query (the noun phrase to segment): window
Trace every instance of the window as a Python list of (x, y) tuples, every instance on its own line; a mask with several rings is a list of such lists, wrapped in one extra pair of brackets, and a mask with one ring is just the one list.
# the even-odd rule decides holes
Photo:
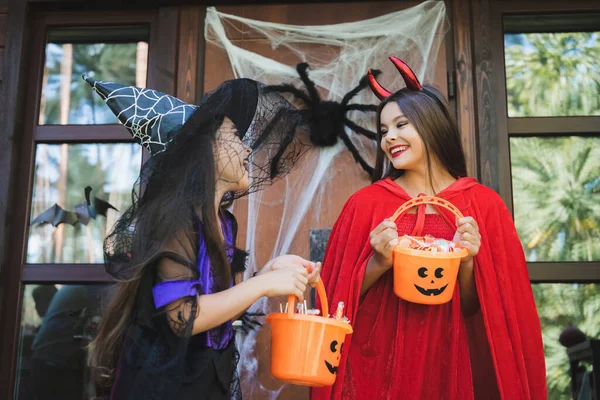
[(104, 271), (102, 243), (115, 221), (131, 205), (132, 191), (143, 161), (147, 155), (80, 75), (85, 74), (97, 79), (145, 87), (149, 70), (150, 30), (156, 17), (151, 13), (137, 12), (133, 14), (78, 15), (42, 14), (33, 34), (31, 82), (37, 82), (26, 101), (33, 106), (26, 111), (22, 172), (19, 195), (23, 200), (20, 213), (26, 217), (25, 227), (15, 229), (22, 242), (22, 253), (14, 252), (14, 266), (20, 269), (20, 283), (17, 287), (20, 307), (15, 318), (20, 321), (14, 398), (26, 400), (37, 397), (39, 393), (53, 393), (61, 398), (93, 398), (95, 394), (88, 366), (87, 345), (93, 340), (100, 315), (100, 305), (110, 287), (111, 277)]
[(113, 113), (103, 105), (103, 101), (89, 90), (89, 86), (82, 78), (83, 73), (97, 80), (116, 81), (120, 83), (142, 87), (146, 86), (148, 46), (148, 29), (144, 27), (122, 27), (107, 29), (92, 27), (83, 28), (56, 28), (48, 31), (45, 49), (45, 62), (39, 112), (39, 125), (98, 124), (116, 124), (117, 120)]
[(504, 47), (506, 107), (512, 188), (512, 201), (515, 223), (527, 258), (536, 302), (541, 322), (546, 356), (549, 398), (571, 398), (571, 381), (566, 350), (558, 341), (561, 332), (570, 323), (592, 338), (600, 337), (600, 284), (600, 263), (600, 66), (597, 61), (600, 56), (600, 13), (561, 15), (504, 15)]

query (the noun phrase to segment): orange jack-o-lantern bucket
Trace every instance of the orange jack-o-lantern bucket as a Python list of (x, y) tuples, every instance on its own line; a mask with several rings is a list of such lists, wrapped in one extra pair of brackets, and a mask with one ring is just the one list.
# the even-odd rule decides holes
[[(435, 252), (424, 250), (413, 249), (396, 246), (393, 253), (394, 292), (401, 298), (409, 302), (432, 305), (447, 303), (452, 299), (461, 259), (469, 254), (463, 247), (452, 252)], [(431, 204), (445, 208), (451, 211), (459, 218), (463, 217), (462, 213), (452, 204), (443, 199), (431, 196), (421, 196), (404, 203), (391, 218), (393, 222), (401, 215), (412, 207), (424, 204)]]
[(352, 329), (349, 323), (328, 317), (328, 302), (323, 284), (320, 280), (317, 285), (317, 290), (322, 306), (322, 316), (295, 313), (295, 296), (289, 295), (287, 313), (272, 313), (267, 316), (266, 321), (271, 324), (271, 372), (272, 376), (282, 381), (298, 385), (317, 387), (334, 385), (341, 356), (341, 352), (346, 335), (351, 334)]

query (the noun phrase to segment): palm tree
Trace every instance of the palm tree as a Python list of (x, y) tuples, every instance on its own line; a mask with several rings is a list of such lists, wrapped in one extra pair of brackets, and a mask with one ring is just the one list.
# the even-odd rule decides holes
[(505, 56), (507, 83), (508, 111), (509, 117), (544, 116), (595, 115), (600, 115), (600, 66), (597, 61), (600, 57), (600, 34), (593, 32), (571, 32), (567, 33), (541, 33), (505, 35)]
[(511, 158), (514, 200), (515, 222), (529, 261), (589, 261), (600, 260), (600, 138), (567, 137), (553, 138), (541, 138), (511, 138)]

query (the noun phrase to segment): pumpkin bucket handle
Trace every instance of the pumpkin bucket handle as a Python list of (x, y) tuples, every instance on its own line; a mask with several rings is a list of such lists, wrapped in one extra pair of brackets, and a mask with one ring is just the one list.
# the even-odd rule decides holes
[(409, 210), (410, 208), (424, 204), (430, 204), (442, 207), (452, 212), (459, 219), (465, 217), (458, 208), (451, 203), (445, 200), (438, 197), (432, 196), (421, 196), (412, 199), (406, 202), (398, 208), (394, 214), (390, 218), (391, 221), (394, 222), (405, 212)]
[[(329, 312), (328, 302), (324, 285), (322, 280), (318, 280), (316, 287), (317, 293), (321, 302), (322, 316), (327, 317)], [(295, 312), (295, 307), (296, 299), (295, 295), (288, 295), (288, 317), (293, 319)]]

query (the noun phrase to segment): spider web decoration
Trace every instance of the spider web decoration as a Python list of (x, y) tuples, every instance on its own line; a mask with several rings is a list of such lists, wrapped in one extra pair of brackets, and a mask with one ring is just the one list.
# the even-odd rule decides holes
[(151, 154), (157, 154), (165, 150), (166, 146), (181, 127), (199, 107), (184, 102), (174, 97), (155, 90), (130, 86), (125, 86), (111, 82), (97, 81), (90, 77), (84, 75), (83, 77), (116, 115), (119, 120), (131, 133), (134, 138), (143, 146), (150, 150)]
[[(275, 85), (267, 87), (266, 90), (281, 93), (289, 93), (301, 100), (305, 107), (303, 115), (305, 121), (310, 127), (310, 140), (315, 146), (324, 147), (333, 147), (341, 139), (353, 156), (355, 160), (370, 177), (373, 173), (373, 169), (362, 156), (346, 132), (345, 128), (376, 141), (376, 133), (361, 126), (350, 120), (347, 114), (351, 111), (374, 112), (378, 106), (370, 104), (349, 104), (352, 99), (362, 90), (366, 88), (368, 84), (366, 76), (362, 78), (357, 86), (343, 96), (341, 102), (321, 99), (315, 84), (308, 76), (309, 65), (305, 63), (299, 63), (296, 69), (301, 80), (304, 84), (308, 93), (302, 91), (291, 84)], [(373, 71), (377, 75), (381, 71)]]

